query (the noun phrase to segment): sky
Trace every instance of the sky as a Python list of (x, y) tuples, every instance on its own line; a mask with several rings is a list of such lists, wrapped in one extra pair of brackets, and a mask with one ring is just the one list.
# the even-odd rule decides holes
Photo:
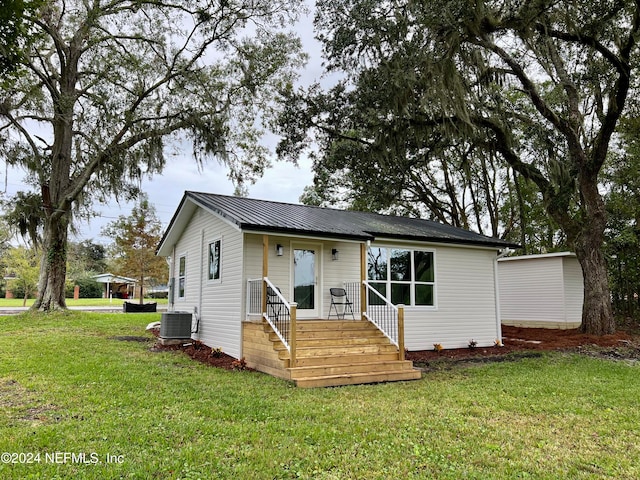
[[(167, 159), (166, 166), (162, 174), (143, 179), (142, 188), (155, 208), (159, 219), (166, 228), (179, 204), (185, 190), (232, 195), (235, 188), (227, 176), (228, 169), (215, 161), (209, 161), (199, 169), (187, 146), (183, 156), (173, 156)], [(298, 203), (305, 186), (312, 184), (313, 178), (310, 159), (302, 157), (298, 161), (298, 167), (291, 163), (274, 161), (272, 165), (254, 185), (247, 185), (248, 196), (253, 198), (292, 203)], [(94, 204), (94, 210), (100, 214), (88, 223), (84, 222), (78, 225), (78, 235), (69, 237), (71, 241), (91, 240), (97, 243), (108, 244), (112, 240), (101, 235), (102, 228), (121, 215), (129, 215), (134, 207), (133, 203), (118, 203), (114, 200), (105, 205)], [(295, 29), (301, 37), (304, 51), (310, 56), (306, 68), (300, 72), (299, 85), (308, 85), (320, 79), (322, 73), (320, 44), (313, 38), (313, 13), (312, 11), (298, 22)], [(28, 188), (23, 182), (24, 172), (14, 170), (7, 173), (6, 185), (1, 186), (8, 196)], [(267, 146), (275, 147), (276, 139), (272, 136), (266, 139)], [(1, 172), (0, 177), (5, 177), (5, 172)]]

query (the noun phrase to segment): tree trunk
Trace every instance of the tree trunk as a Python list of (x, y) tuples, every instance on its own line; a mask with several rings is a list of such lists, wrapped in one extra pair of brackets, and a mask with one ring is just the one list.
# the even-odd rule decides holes
[(66, 309), (65, 289), (67, 250), (67, 234), (69, 221), (65, 214), (53, 220), (49, 216), (45, 222), (42, 264), (40, 274), (38, 297), (32, 308), (41, 311), (46, 311)]
[(584, 284), (584, 298), (581, 331), (586, 334), (601, 335), (611, 334), (615, 332), (615, 322), (611, 302), (611, 295), (609, 285), (607, 264), (602, 249), (606, 224), (606, 214), (603, 200), (598, 191), (596, 177), (581, 178), (581, 190), (583, 202), (582, 219), (579, 232), (573, 243), (577, 257), (582, 267)]
[(594, 248), (585, 245), (576, 247), (576, 253), (582, 268), (584, 284), (584, 302), (583, 306), (581, 331), (588, 334), (601, 335), (611, 334), (615, 332), (615, 323), (612, 310), (610, 292), (609, 288), (606, 261), (599, 246)]

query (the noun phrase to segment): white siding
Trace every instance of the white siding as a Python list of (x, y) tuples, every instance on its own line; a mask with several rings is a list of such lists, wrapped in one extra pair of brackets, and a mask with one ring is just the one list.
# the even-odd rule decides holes
[[(352, 242), (345, 242), (335, 241), (333, 242), (325, 242), (324, 247), (323, 269), (324, 275), (322, 287), (322, 307), (321, 318), (328, 318), (331, 301), (331, 298), (329, 289), (335, 287), (343, 287), (344, 283), (349, 282), (360, 282), (360, 267), (361, 263), (360, 254), (361, 244)], [(339, 256), (338, 260), (332, 260), (332, 251), (333, 247), (339, 251)], [(358, 311), (359, 307), (354, 306), (354, 311)], [(351, 299), (353, 302), (357, 299)]]
[(405, 313), (405, 345), (408, 350), (431, 350), (435, 343), (439, 343), (445, 348), (466, 348), (471, 340), (476, 341), (478, 346), (492, 346), (498, 336), (497, 325), (494, 272), (495, 250), (491, 250), (457, 247), (420, 245), (415, 248), (423, 248), (435, 251), (436, 277), (435, 275), (436, 307), (407, 307)]
[(515, 261), (499, 262), (499, 278), (501, 318), (504, 322), (523, 321), (537, 321), (564, 322), (564, 287), (562, 273), (562, 259), (557, 257)]
[[(218, 347), (228, 354), (239, 359), (241, 351), (241, 333), (242, 277), (243, 266), (242, 255), (242, 234), (230, 224), (211, 214), (197, 209), (176, 245), (176, 258), (186, 253), (186, 272), (185, 299), (175, 299), (175, 310), (193, 312), (196, 307), (200, 310), (200, 331), (193, 337), (212, 347)], [(221, 278), (217, 281), (207, 280), (208, 258), (208, 244), (217, 239), (221, 239)]]
[(580, 323), (583, 298), (583, 284), (581, 267), (574, 256), (567, 254), (540, 255), (506, 258), (498, 262), (501, 317), (503, 323), (507, 324), (537, 327), (546, 326), (557, 328), (573, 327)]

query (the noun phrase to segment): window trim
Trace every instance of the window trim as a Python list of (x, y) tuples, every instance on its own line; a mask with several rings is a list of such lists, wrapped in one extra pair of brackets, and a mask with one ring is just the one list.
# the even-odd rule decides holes
[[(206, 279), (207, 283), (222, 283), (222, 255), (223, 245), (222, 236), (213, 238), (207, 242), (207, 268)], [(219, 243), (218, 252), (218, 278), (211, 278), (211, 267), (212, 261), (211, 250), (211, 246), (215, 244), (215, 243)]]
[[(416, 246), (409, 246), (389, 244), (381, 244), (377, 245), (370, 245), (367, 251), (367, 281), (371, 284), (385, 284), (385, 298), (391, 303), (392, 285), (410, 285), (410, 304), (404, 305), (413, 309), (427, 310), (432, 311), (438, 309), (437, 292), (437, 269), (436, 250), (432, 248), (428, 248)], [(393, 250), (401, 250), (410, 252), (410, 256), (411, 280), (392, 280), (391, 262)], [(415, 281), (415, 251), (429, 253), (432, 255), (433, 268), (433, 281), (429, 282)], [(370, 258), (369, 251), (374, 248), (386, 249), (386, 279), (382, 280), (374, 280), (369, 277), (370, 267)], [(432, 285), (433, 305), (416, 305), (416, 285)]]
[[(179, 254), (176, 276), (177, 282), (177, 300), (186, 300), (186, 290), (187, 268), (187, 253)], [(185, 271), (181, 272), (181, 263), (184, 258), (184, 270)], [(183, 283), (181, 293), (181, 279)]]

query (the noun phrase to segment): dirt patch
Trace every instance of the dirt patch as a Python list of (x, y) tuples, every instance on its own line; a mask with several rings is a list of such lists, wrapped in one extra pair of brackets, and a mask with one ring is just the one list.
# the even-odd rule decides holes
[(36, 395), (22, 386), (17, 381), (10, 379), (5, 380), (0, 380), (0, 410), (4, 410), (8, 414), (8, 418), (12, 418), (16, 420), (32, 422), (33, 425), (44, 423), (50, 420), (49, 414), (58, 408), (51, 404), (28, 406), (38, 402)]
[(640, 332), (627, 328), (621, 329), (613, 335), (597, 336), (583, 334), (576, 329), (566, 330), (502, 326), (503, 346), (481, 347), (445, 350), (438, 351), (432, 350), (415, 351), (407, 353), (407, 359), (414, 361), (418, 365), (423, 365), (427, 366), (431, 363), (446, 360), (456, 363), (483, 363), (491, 361), (501, 361), (521, 358), (524, 352), (559, 351), (570, 351), (608, 358), (629, 359), (640, 359)]

